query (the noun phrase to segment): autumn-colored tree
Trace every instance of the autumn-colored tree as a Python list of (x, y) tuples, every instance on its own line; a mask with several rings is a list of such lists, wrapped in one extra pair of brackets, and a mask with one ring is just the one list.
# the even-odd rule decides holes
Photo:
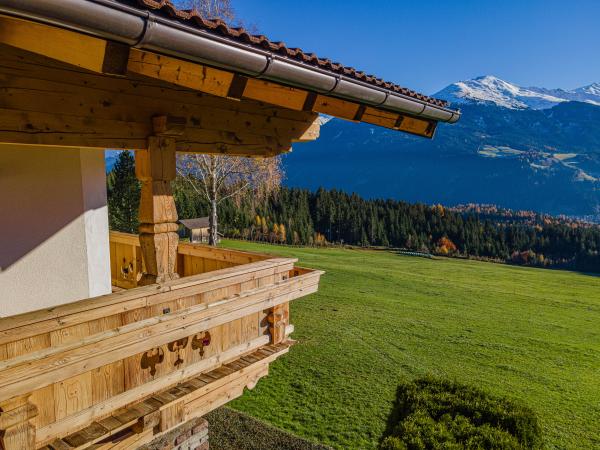
[(261, 230), (263, 238), (266, 238), (268, 233), (268, 226), (266, 218), (262, 217), (261, 220)]
[(316, 232), (315, 232), (313, 241), (315, 246), (325, 246), (327, 243), (327, 241), (324, 235), (320, 233)]
[(279, 227), (279, 234), (278, 238), (280, 243), (285, 243), (287, 238), (286, 229), (285, 225), (284, 224), (280, 224)]
[(457, 252), (457, 248), (456, 246), (448, 237), (444, 236), (438, 240), (437, 246), (437, 250), (439, 254), (446, 255), (451, 255), (456, 253)]

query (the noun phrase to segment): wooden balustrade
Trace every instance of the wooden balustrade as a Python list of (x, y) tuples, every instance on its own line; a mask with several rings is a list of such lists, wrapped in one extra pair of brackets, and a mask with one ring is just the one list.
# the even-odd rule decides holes
[[(205, 245), (180, 242), (178, 246), (178, 251), (176, 263), (176, 271), (181, 277), (199, 274), (249, 263), (266, 260), (270, 256), (255, 253), (217, 248)], [(140, 243), (137, 235), (117, 232), (112, 231), (110, 236), (111, 277), (113, 286), (128, 289), (138, 286), (139, 281), (145, 268), (142, 260)]]
[(5, 448), (29, 449), (42, 447), (58, 449), (112, 448), (123, 443), (113, 435), (127, 435), (138, 445), (177, 424), (203, 414), (241, 394), (245, 387), (253, 387), (268, 371), (268, 364), (289, 349), (288, 335), (293, 328), (289, 323), (289, 301), (316, 291), (321, 272), (293, 267), (296, 260), (185, 244), (179, 246), (176, 269), (181, 278), (160, 284), (135, 287), (142, 271), (139, 244), (135, 235), (111, 233), (111, 265), (113, 280), (124, 289), (112, 294), (11, 317), (0, 319), (0, 428)]

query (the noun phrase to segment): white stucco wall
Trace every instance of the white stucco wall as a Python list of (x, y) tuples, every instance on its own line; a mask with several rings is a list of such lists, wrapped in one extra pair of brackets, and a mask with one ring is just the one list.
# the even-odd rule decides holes
[(1, 145), (0, 150), (0, 316), (8, 316), (70, 302), (111, 292), (104, 150)]

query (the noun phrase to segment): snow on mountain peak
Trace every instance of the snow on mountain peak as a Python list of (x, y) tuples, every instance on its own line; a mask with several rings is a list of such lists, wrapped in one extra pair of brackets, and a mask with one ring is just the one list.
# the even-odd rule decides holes
[(453, 103), (464, 103), (468, 102), (485, 103), (491, 103), (511, 109), (545, 109), (550, 108), (561, 102), (570, 101), (579, 101), (600, 105), (600, 83), (595, 83), (575, 90), (549, 89), (533, 87), (524, 88), (491, 75), (485, 75), (469, 80), (461, 81), (452, 84), (434, 95), (437, 98), (447, 100)]
[(599, 97), (600, 97), (600, 83), (597, 82), (574, 90), (574, 92), (575, 92), (592, 95)]

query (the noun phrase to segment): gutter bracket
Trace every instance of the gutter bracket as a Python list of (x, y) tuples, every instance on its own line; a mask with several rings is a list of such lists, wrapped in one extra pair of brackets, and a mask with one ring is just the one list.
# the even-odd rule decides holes
[(137, 42), (131, 47), (141, 48), (149, 39), (152, 35), (153, 30), (156, 22), (152, 14), (148, 11), (145, 15), (144, 22), (144, 27), (142, 33)]

